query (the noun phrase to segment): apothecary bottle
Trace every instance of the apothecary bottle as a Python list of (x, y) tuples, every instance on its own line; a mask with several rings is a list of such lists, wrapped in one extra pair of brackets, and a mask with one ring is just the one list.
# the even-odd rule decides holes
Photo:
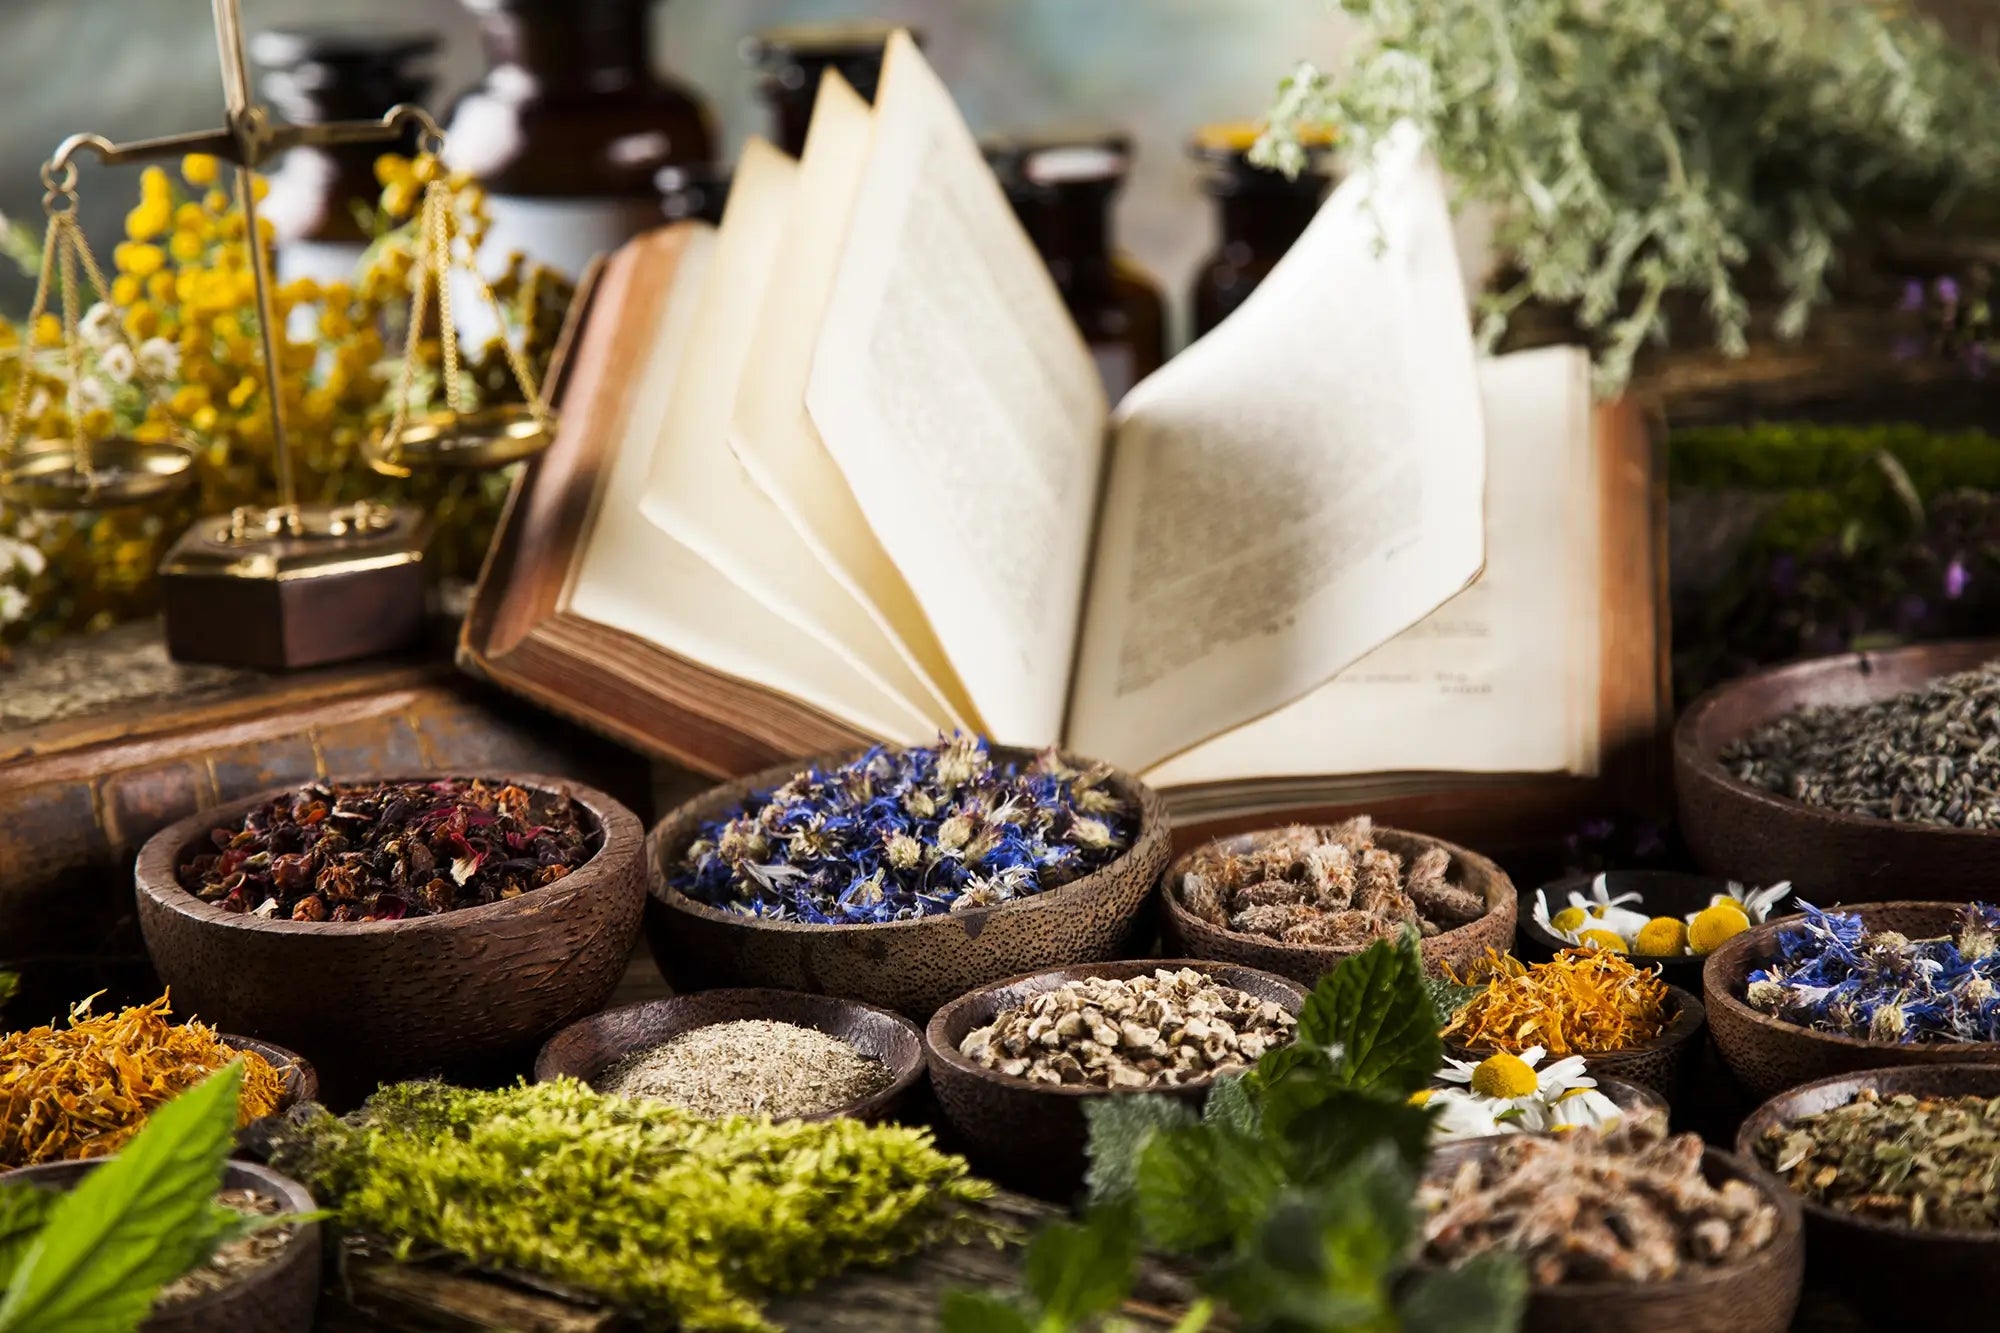
[[(742, 41), (742, 56), (759, 70), (757, 92), (770, 114), (775, 144), (795, 157), (802, 151), (821, 75), (826, 69), (835, 68), (860, 96), (872, 102), (880, 78), (887, 41), (899, 25), (869, 20), (793, 25), (763, 30)], [(912, 37), (921, 42), (921, 35), (912, 30)]]
[(989, 139), (986, 153), (1021, 222), (1043, 258), (1071, 314), (1094, 355), (1109, 398), (1115, 403), (1133, 384), (1164, 363), (1166, 348), (1165, 306), (1160, 287), (1143, 269), (1114, 248), (1112, 204), (1129, 171), (1130, 137), (1118, 131), (1084, 131)]
[(447, 161), (477, 178), (487, 191), (492, 220), (485, 252), (502, 259), (515, 250), (550, 268), (574, 277), (591, 258), (660, 223), (661, 207), (655, 177), (665, 166), (706, 164), (714, 155), (715, 139), (708, 110), (692, 91), (655, 73), (651, 63), (651, 0), (460, 0), (479, 19), (489, 72), (454, 105), (447, 132)]
[(1309, 224), (1331, 185), (1330, 140), (1308, 141), (1309, 163), (1295, 178), (1251, 164), (1247, 155), (1260, 130), (1251, 123), (1204, 126), (1193, 138), (1188, 151), (1205, 169), (1202, 188), (1216, 201), (1219, 243), (1198, 269), (1191, 295), (1193, 334), (1199, 338), (1237, 308), (1280, 260)]
[[(279, 118), (301, 125), (376, 118), (398, 103), (421, 103), (433, 83), (429, 70), (418, 68), (438, 50), (439, 37), (431, 32), (385, 30), (378, 25), (326, 25), (266, 29), (251, 38), (249, 55), (262, 72), (261, 89)], [(303, 145), (287, 151), (269, 177), (270, 193), (259, 211), (271, 222), (276, 240), (276, 267), (281, 277), (349, 278), (370, 239), (357, 211), (374, 205), (380, 193), (372, 163), (382, 152), (414, 150), (414, 132), (401, 146), (374, 142), (328, 146)]]

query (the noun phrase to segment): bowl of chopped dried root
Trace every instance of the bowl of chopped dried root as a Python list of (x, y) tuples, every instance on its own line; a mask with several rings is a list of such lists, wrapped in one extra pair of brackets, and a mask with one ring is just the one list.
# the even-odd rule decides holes
[(1378, 939), (1394, 939), (1406, 926), (1419, 930), (1425, 969), (1435, 976), (1470, 967), (1488, 951), (1512, 947), (1518, 910), (1516, 889), (1500, 867), (1477, 853), (1425, 835), (1376, 826), (1366, 815), (1332, 826), (1292, 826), (1225, 837), (1193, 848), (1170, 865), (1160, 885), (1167, 952), (1239, 963), (1277, 973), (1307, 986)]

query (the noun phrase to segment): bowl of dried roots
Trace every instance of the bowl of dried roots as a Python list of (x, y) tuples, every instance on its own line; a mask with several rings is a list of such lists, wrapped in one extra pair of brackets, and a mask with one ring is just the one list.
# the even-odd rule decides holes
[(1470, 967), (1490, 949), (1505, 950), (1513, 943), (1517, 912), (1517, 894), (1507, 875), (1489, 859), (1440, 839), (1374, 825), (1365, 814), (1333, 826), (1294, 826), (1235, 835), (1200, 845), (1177, 859), (1162, 878), (1163, 930), (1168, 952), (1239, 963), (1278, 973), (1309, 988), (1345, 958), (1362, 951), (1377, 939), (1394, 939), (1406, 926), (1419, 930), (1426, 971), (1435, 976)]

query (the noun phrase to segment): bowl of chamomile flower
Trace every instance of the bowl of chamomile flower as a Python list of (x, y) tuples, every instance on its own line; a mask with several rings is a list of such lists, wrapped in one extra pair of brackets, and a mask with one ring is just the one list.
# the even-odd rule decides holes
[(1581, 1129), (1608, 1132), (1627, 1120), (1656, 1116), (1664, 1123), (1670, 1107), (1657, 1090), (1616, 1078), (1594, 1076), (1581, 1055), (1549, 1060), (1539, 1045), (1518, 1053), (1497, 1052), (1477, 1061), (1446, 1058), (1430, 1086), (1411, 1096), (1412, 1103), (1432, 1109), (1433, 1144), (1515, 1133), (1550, 1133)]
[(1519, 915), (1520, 957), (1530, 961), (1545, 961), (1568, 947), (1594, 947), (1629, 955), (1635, 962), (1657, 967), (1664, 979), (1692, 991), (1700, 991), (1702, 966), (1708, 955), (1736, 935), (1763, 923), (1791, 899), (1791, 885), (1784, 882), (1757, 889), (1708, 876), (1672, 871), (1632, 870), (1566, 877), (1525, 894)]

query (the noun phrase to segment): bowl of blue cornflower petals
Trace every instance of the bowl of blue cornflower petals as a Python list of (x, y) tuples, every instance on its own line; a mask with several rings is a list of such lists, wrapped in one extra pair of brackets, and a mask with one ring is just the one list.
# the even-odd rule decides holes
[(1708, 956), (1702, 980), (1711, 1031), (1725, 1063), (1747, 1091), (1760, 1101), (1805, 1082), (1871, 1069), (1927, 1065), (2000, 1064), (2000, 906), (1989, 904), (1894, 902), (1827, 911), (1801, 902), (1801, 912), (1742, 932)]
[(877, 747), (774, 768), (709, 792), (668, 815), (649, 836), (647, 936), (660, 969), (678, 990), (754, 985), (834, 995), (883, 1006), (924, 1022), (944, 1003), (978, 986), (1033, 970), (1126, 957), (1150, 942), (1149, 890), (1170, 859), (1169, 823), (1158, 795), (1121, 770), (1055, 752), (1002, 747), (960, 733), (921, 747)]

